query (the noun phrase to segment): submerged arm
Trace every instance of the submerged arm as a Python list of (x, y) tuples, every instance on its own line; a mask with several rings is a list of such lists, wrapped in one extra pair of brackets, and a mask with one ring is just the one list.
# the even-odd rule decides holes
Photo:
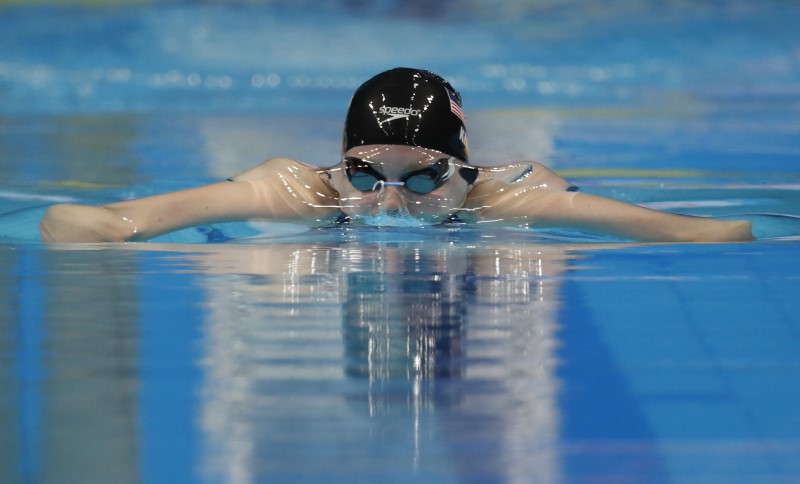
[(335, 211), (335, 192), (320, 180), (318, 169), (292, 160), (279, 158), (268, 161), (230, 181), (101, 206), (67, 204), (50, 207), (40, 223), (40, 232), (43, 240), (49, 242), (117, 242), (148, 239), (164, 233), (199, 224), (261, 218), (286, 221), (291, 220), (314, 221)]
[(674, 214), (654, 210), (596, 195), (565, 191), (561, 188), (565, 182), (544, 167), (538, 168), (539, 176), (527, 182), (516, 184), (494, 178), (485, 178), (475, 186), (470, 194), (467, 204), (481, 220), (502, 220), (515, 223), (525, 223), (535, 227), (562, 227), (607, 234), (624, 238), (652, 242), (691, 242), (748, 241), (753, 239), (750, 221), (724, 220)]

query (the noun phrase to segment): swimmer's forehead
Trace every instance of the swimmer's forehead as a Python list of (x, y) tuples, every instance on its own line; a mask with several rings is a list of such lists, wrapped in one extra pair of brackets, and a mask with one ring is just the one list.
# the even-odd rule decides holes
[(442, 152), (431, 149), (412, 146), (400, 145), (365, 145), (363, 146), (353, 147), (345, 152), (345, 157), (354, 157), (373, 163), (387, 169), (396, 168), (400, 170), (418, 166), (426, 166), (434, 163), (442, 158), (447, 159), (452, 157)]

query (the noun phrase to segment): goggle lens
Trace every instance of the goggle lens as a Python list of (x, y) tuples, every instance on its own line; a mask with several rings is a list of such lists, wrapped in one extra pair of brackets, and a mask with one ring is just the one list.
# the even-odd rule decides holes
[(372, 191), (377, 189), (380, 183), (384, 180), (370, 173), (362, 171), (357, 171), (349, 176), (351, 183), (357, 190), (364, 191)]
[[(401, 178), (400, 183), (412, 192), (419, 194), (427, 194), (440, 187), (448, 180), (451, 174), (449, 158), (443, 158), (438, 160), (432, 165), (405, 175)], [(346, 175), (355, 189), (362, 191), (373, 191), (379, 189), (387, 180), (385, 176), (373, 168), (370, 161), (352, 157), (345, 157)]]

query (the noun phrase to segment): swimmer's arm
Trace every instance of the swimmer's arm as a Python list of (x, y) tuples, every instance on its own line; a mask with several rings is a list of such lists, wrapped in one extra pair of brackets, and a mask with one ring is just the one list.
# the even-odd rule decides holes
[(148, 239), (164, 233), (200, 224), (252, 219), (257, 218), (286, 221), (304, 220), (312, 223), (335, 212), (335, 192), (320, 179), (319, 170), (292, 160), (275, 158), (229, 181), (138, 199), (119, 202), (103, 206), (68, 204), (51, 206), (40, 223), (41, 239), (48, 242), (118, 242)]
[(508, 183), (495, 177), (486, 177), (478, 182), (470, 193), (465, 208), (473, 213), (480, 220), (529, 225), (542, 228), (549, 227), (569, 228), (607, 234), (623, 238), (641, 241), (664, 242), (748, 241), (753, 239), (750, 221), (723, 220), (666, 213), (591, 194), (565, 191), (562, 186), (569, 184), (548, 170), (537, 167), (533, 173), (538, 175), (520, 184)]
[(536, 218), (537, 222), (533, 225), (557, 226), (597, 232), (640, 241), (657, 242), (712, 242), (749, 241), (753, 240), (751, 222), (741, 220), (720, 220), (711, 218), (682, 215), (658, 211), (619, 201), (591, 194), (550, 191), (542, 196), (541, 202), (544, 206)]
[[(99, 206), (74, 204), (56, 205), (49, 207), (40, 223), (40, 235), (44, 242), (121, 242), (146, 239), (192, 225), (225, 220), (240, 214), (245, 217), (241, 207), (246, 204), (241, 188), (234, 183), (225, 182), (175, 192)], [(220, 205), (220, 200), (226, 200), (224, 207)]]

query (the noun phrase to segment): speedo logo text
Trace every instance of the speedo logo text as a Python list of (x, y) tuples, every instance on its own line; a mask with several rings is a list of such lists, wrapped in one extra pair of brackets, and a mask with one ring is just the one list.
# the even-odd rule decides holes
[(411, 116), (420, 116), (420, 110), (418, 109), (398, 107), (385, 106), (381, 106), (378, 111), (378, 113), (384, 115), (389, 116), (378, 123), (381, 124), (389, 122), (398, 119), (407, 119)]

